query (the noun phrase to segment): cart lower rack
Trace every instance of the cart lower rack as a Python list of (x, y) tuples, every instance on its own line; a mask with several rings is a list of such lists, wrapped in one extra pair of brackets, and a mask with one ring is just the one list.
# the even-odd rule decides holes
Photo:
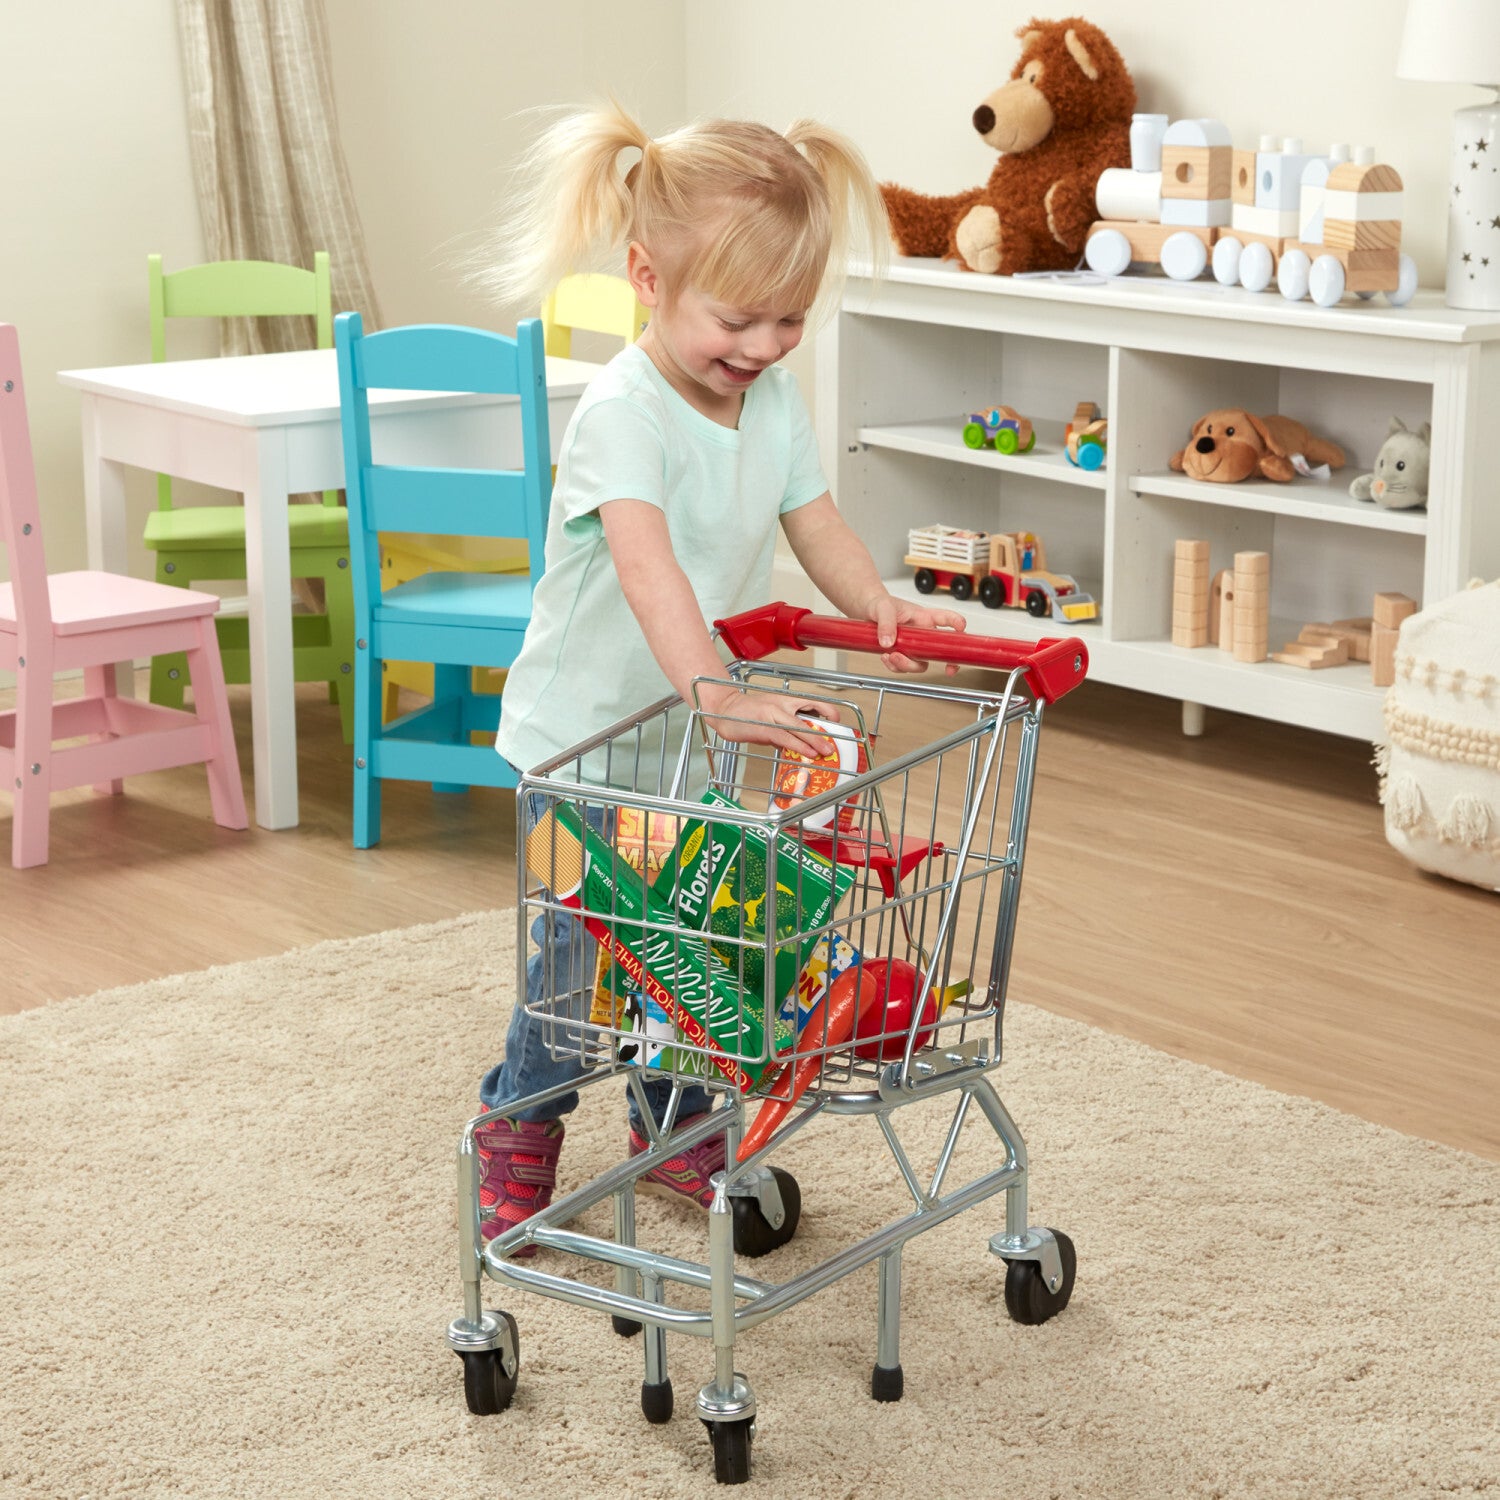
[[(697, 1336), (713, 1345), (713, 1374), (696, 1395), (720, 1482), (748, 1480), (757, 1398), (736, 1364), (737, 1337), (867, 1264), (878, 1263), (873, 1399), (902, 1397), (899, 1303), (903, 1247), (917, 1235), (1004, 1191), (1005, 1223), (987, 1243), (1007, 1265), (1004, 1300), (1015, 1322), (1041, 1324), (1068, 1305), (1076, 1265), (1067, 1235), (1028, 1223), (1026, 1144), (990, 1080), (1001, 1061), (1002, 1023), (1044, 707), (1085, 678), (1088, 651), (1076, 638), (1027, 643), (903, 628), (894, 648), (917, 660), (978, 665), (1005, 673), (991, 689), (918, 678), (869, 677), (767, 656), (811, 647), (877, 653), (874, 626), (774, 605), (719, 623), (746, 716), (666, 699), (525, 776), (519, 788), (518, 991), (568, 1080), (469, 1122), (458, 1148), (460, 1259), (465, 1311), (448, 1326), (474, 1414), (503, 1412), (516, 1390), (520, 1348), (515, 1318), (483, 1308), (483, 1278), (609, 1314), (618, 1333), (644, 1332), (643, 1414), (667, 1422), (675, 1405), (665, 1357), (667, 1333)], [(481, 1208), (477, 1130), (613, 1078), (629, 1087), (649, 1139), (647, 1148), (502, 1233)], [(796, 1179), (779, 1163), (800, 1133), (859, 1115), (875, 1119), (912, 1209), (784, 1282), (739, 1274), (734, 1257), (766, 1257), (795, 1235), (802, 1204)], [(685, 1260), (638, 1246), (634, 1189), (641, 1178), (691, 1147), (722, 1137), (725, 1161), (708, 1208), (706, 1261)], [(833, 750), (817, 760), (751, 741), (756, 694), (778, 694), (821, 723)], [(907, 1108), (952, 1109), (932, 1172), (918, 1174), (898, 1132)], [(969, 1120), (987, 1122), (1000, 1148), (976, 1175), (954, 1169), (961, 1134)], [(911, 750), (898, 744), (893, 706), (917, 704), (927, 742)], [(605, 1199), (613, 1202), (612, 1238), (566, 1227)], [(564, 1256), (614, 1268), (612, 1288), (558, 1271)], [(526, 930), (534, 922), (541, 947), (526, 959)]]

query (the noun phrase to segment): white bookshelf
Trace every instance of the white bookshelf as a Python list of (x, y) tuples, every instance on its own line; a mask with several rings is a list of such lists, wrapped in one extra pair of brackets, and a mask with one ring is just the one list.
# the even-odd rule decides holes
[[(1043, 537), (1051, 570), (1071, 574), (1100, 601), (1100, 620), (1073, 630), (1089, 644), (1092, 677), (1137, 689), (1356, 737), (1379, 738), (1382, 695), (1365, 664), (1313, 671), (1273, 663), (1243, 664), (1216, 648), (1182, 649), (1170, 645), (1173, 550), (1179, 536), (1209, 539), (1212, 569), (1231, 566), (1234, 550), (1266, 550), (1272, 557), (1271, 650), (1294, 638), (1303, 622), (1369, 615), (1374, 592), (1396, 589), (1422, 601), (1446, 597), (1476, 575), (1500, 575), (1500, 315), (1451, 311), (1433, 291), (1397, 311), (1380, 300), (1328, 309), (1203, 282), (1186, 285), (1142, 277), (1097, 283), (974, 276), (927, 261), (898, 260), (881, 284), (851, 275), (840, 310), (821, 335), (817, 353), (817, 417), (821, 447), (839, 505), (898, 596), (920, 599), (903, 559), (908, 528), (938, 522), (981, 530), (1031, 530)], [(1350, 464), (1327, 480), (1217, 485), (1193, 481), (1167, 467), (1198, 415), (1219, 405), (1290, 414), (1345, 447)], [(1433, 424), (1432, 496), (1425, 511), (1391, 512), (1347, 496), (1349, 478), (1370, 468), (1391, 416)], [(1003, 402), (1033, 419), (1038, 444), (1026, 455), (967, 449), (961, 435), (966, 414)], [(1095, 400), (1110, 419), (1107, 467), (1094, 472), (1073, 468), (1062, 455), (1062, 430), (1079, 400)], [(969, 630), (1026, 639), (1059, 632), (1059, 622), (930, 595), (966, 614)]]

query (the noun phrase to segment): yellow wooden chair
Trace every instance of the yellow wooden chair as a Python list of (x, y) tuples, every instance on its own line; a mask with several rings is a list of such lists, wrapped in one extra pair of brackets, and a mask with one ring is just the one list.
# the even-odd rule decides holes
[[(599, 274), (579, 274), (565, 277), (543, 303), (542, 318), (546, 356), (572, 358), (572, 335), (575, 330), (604, 334), (631, 343), (639, 336), (650, 313), (639, 303), (629, 282), (621, 277)], [(382, 589), (390, 588), (428, 572), (525, 573), (530, 569), (526, 543), (502, 539), (458, 538), (385, 533), (380, 536)], [(397, 716), (400, 689), (404, 688), (430, 698), (433, 692), (433, 670), (430, 663), (384, 662), (383, 718), (387, 721)], [(499, 692), (505, 672), (476, 667), (473, 684), (474, 692)]]

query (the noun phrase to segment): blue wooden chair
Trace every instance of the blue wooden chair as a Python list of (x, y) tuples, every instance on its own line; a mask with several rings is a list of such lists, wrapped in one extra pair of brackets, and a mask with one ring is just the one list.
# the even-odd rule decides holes
[[(441, 791), (461, 791), (470, 786), (515, 786), (516, 775), (492, 747), (502, 699), (472, 691), (473, 667), (508, 668), (518, 655), (530, 617), (533, 589), (541, 574), (551, 485), (543, 331), (539, 319), (522, 320), (515, 338), (459, 326), (411, 326), (364, 335), (358, 313), (342, 313), (335, 323), (355, 610), (354, 845), (367, 848), (380, 840), (381, 781), (388, 779), (426, 781)], [(367, 391), (374, 389), (455, 391), (519, 396), (525, 468), (516, 471), (407, 467), (372, 461)], [(381, 592), (380, 532), (521, 539), (528, 545), (529, 573), (429, 572)], [(382, 663), (386, 659), (433, 663), (435, 696), (429, 705), (382, 724)], [(475, 732), (488, 736), (485, 744), (472, 744)]]

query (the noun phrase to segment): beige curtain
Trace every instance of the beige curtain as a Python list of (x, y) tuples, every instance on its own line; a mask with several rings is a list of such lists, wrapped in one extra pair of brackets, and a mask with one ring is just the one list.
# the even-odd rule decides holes
[[(379, 312), (366, 261), (364, 239), (337, 130), (323, 0), (177, 0), (183, 54), (191, 153), (208, 258), (269, 260), (311, 267), (315, 250), (330, 254), (333, 311), (360, 310), (367, 328), (379, 327)], [(280, 319), (222, 321), (221, 353), (240, 354), (313, 347), (312, 320)]]

